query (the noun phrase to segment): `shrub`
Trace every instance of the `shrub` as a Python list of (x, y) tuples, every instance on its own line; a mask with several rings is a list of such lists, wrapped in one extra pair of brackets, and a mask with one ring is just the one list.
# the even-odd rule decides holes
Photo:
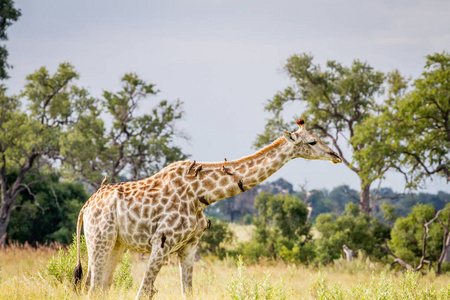
[[(71, 284), (73, 281), (73, 271), (77, 261), (77, 251), (76, 234), (73, 237), (73, 243), (65, 250), (60, 248), (57, 256), (52, 257), (47, 264), (47, 270), (49, 277), (60, 283), (67, 284)], [(120, 266), (115, 270), (113, 285), (118, 288), (122, 288), (127, 289), (132, 287), (131, 262), (128, 250), (123, 257)], [(85, 277), (87, 270), (87, 247), (84, 235), (81, 235), (80, 244), (80, 252), (82, 263), (85, 267), (84, 268), (83, 276)]]
[(253, 262), (258, 261), (261, 257), (282, 258), (287, 261), (296, 261), (305, 262), (314, 258), (314, 246), (310, 242), (311, 236), (310, 232), (311, 224), (307, 222), (308, 211), (304, 203), (297, 197), (290, 195), (274, 195), (266, 193), (260, 193), (255, 200), (255, 207), (258, 211), (258, 216), (252, 220), (255, 226), (254, 233), (254, 237), (249, 241), (243, 244), (241, 248), (242, 254)]
[[(47, 265), (47, 269), (48, 273), (52, 278), (61, 283), (69, 283), (73, 281), (73, 277), (72, 273), (75, 266), (77, 262), (77, 251), (76, 234), (73, 237), (73, 243), (68, 247), (66, 251), (60, 248), (57, 256), (52, 257), (49, 261)], [(87, 256), (87, 247), (84, 235), (81, 235), (80, 244), (80, 252), (82, 260), (86, 266), (87, 262), (86, 260)]]
[(129, 251), (127, 250), (122, 258), (120, 266), (116, 268), (113, 279), (113, 283), (114, 287), (121, 289), (130, 289), (133, 285), (133, 280), (131, 272), (131, 261)]
[(226, 251), (225, 246), (230, 243), (233, 239), (233, 232), (229, 228), (228, 224), (215, 219), (211, 219), (211, 224), (210, 228), (205, 231), (198, 245), (198, 249), (200, 254), (216, 255), (221, 259), (226, 256)]
[(316, 220), (316, 229), (321, 233), (322, 238), (315, 240), (316, 248), (316, 259), (320, 262), (325, 264), (339, 258), (342, 254), (342, 247), (345, 243), (350, 249), (354, 250), (363, 249), (367, 254), (381, 257), (385, 254), (375, 247), (375, 244), (382, 244), (385, 239), (389, 237), (390, 233), (389, 227), (376, 219), (372, 219), (366, 215), (360, 213), (358, 206), (353, 203), (347, 203), (344, 214), (338, 217), (332, 214), (323, 214), (318, 216)]
[[(422, 249), (424, 230), (424, 223), (432, 219), (436, 214), (435, 209), (430, 205), (419, 204), (415, 206), (407, 217), (398, 218), (395, 222), (394, 227), (392, 230), (392, 238), (389, 244), (393, 251), (396, 255), (410, 264), (417, 266), (422, 255)], [(427, 240), (426, 258), (433, 262), (437, 261), (442, 251), (443, 230), (439, 222), (435, 221), (429, 225), (429, 237)]]

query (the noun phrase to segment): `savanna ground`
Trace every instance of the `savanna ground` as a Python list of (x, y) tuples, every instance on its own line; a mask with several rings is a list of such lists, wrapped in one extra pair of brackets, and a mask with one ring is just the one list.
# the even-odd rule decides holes
[[(433, 273), (424, 275), (394, 271), (390, 266), (376, 263), (364, 258), (360, 258), (350, 263), (340, 260), (327, 267), (319, 267), (287, 264), (282, 262), (261, 261), (258, 265), (237, 266), (235, 259), (227, 258), (221, 261), (213, 257), (204, 257), (202, 261), (196, 262), (194, 278), (194, 291), (190, 299), (361, 299), (450, 299), (450, 275), (435, 276)], [(47, 265), (51, 258), (58, 255), (58, 251), (51, 247), (32, 248), (27, 246), (18, 246), (0, 250), (0, 299), (87, 299), (87, 295), (77, 295), (69, 283), (61, 283), (55, 280), (48, 274)], [(171, 257), (168, 263), (162, 269), (155, 283), (158, 292), (153, 299), (181, 299), (179, 271), (175, 257)], [(90, 299), (134, 299), (145, 269), (146, 261), (140, 254), (132, 253), (130, 259), (133, 284), (129, 290), (113, 287), (107, 295), (98, 295)], [(251, 229), (233, 225), (233, 229), (240, 240), (246, 240)], [(85, 273), (87, 268), (85, 264), (83, 268)]]

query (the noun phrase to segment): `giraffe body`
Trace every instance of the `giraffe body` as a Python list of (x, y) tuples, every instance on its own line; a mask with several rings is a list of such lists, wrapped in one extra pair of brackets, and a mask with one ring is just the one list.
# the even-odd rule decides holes
[[(100, 189), (91, 196), (80, 212), (77, 229), (78, 245), (83, 219), (89, 259), (86, 286), (90, 286), (90, 292), (99, 287), (107, 290), (111, 284), (113, 272), (125, 248), (142, 253), (150, 253), (148, 264), (137, 298), (147, 295), (152, 296), (154, 292), (153, 283), (161, 267), (170, 253), (177, 253), (179, 260), (183, 295), (192, 289), (192, 280), (193, 262), (196, 246), (204, 231), (209, 225), (203, 210), (212, 203), (238, 194), (255, 186), (270, 176), (290, 160), (297, 157), (303, 157), (313, 159), (326, 159), (336, 163), (341, 161), (340, 157), (318, 139), (316, 135), (308, 133), (298, 120), (300, 130), (294, 133), (285, 132), (283, 137), (254, 154), (235, 161), (227, 161), (216, 163), (201, 163), (186, 161), (172, 163), (153, 176), (139, 181), (102, 185)], [(77, 267), (81, 271), (80, 259)]]

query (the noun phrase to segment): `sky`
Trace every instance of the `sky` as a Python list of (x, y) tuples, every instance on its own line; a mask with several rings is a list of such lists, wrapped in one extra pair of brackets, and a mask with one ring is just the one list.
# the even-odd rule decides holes
[[(385, 72), (397, 69), (406, 76), (417, 78), (423, 70), (426, 55), (450, 50), (450, 1), (409, 1), (325, 0), (269, 1), (243, 0), (139, 1), (97, 0), (93, 1), (21, 0), (16, 2), (16, 7), (21, 9), (22, 17), (8, 29), (9, 64), (13, 65), (7, 85), (11, 93), (18, 93), (23, 88), (26, 76), (42, 66), (47, 67), (52, 74), (63, 61), (72, 63), (81, 76), (78, 85), (88, 88), (93, 96), (101, 97), (103, 91), (117, 91), (121, 89), (120, 79), (126, 72), (135, 72), (147, 82), (154, 83), (161, 92), (140, 105), (140, 112), (150, 111), (154, 102), (164, 99), (171, 101), (179, 99), (184, 102), (185, 117), (177, 126), (191, 137), (189, 142), (179, 141), (184, 151), (197, 161), (216, 161), (236, 159), (254, 152), (252, 145), (270, 115), (264, 111), (264, 106), (276, 93), (291, 84), (282, 66), (292, 54), (309, 53), (315, 57), (315, 62), (324, 66), (327, 60), (335, 60), (349, 66), (355, 58), (367, 62), (376, 69)], [(268, 180), (282, 177), (294, 184), (294, 189), (306, 184), (306, 189), (323, 188), (331, 189), (344, 183), (359, 191), (359, 178), (343, 164), (333, 165), (328, 162), (297, 159), (290, 162)], [(398, 174), (390, 173), (381, 185), (402, 192), (405, 184)], [(425, 192), (450, 191), (450, 185), (442, 179), (435, 179), (426, 184)], [(302, 106), (292, 105), (287, 107), (286, 118), (292, 118), (292, 130), (296, 128), (295, 117), (302, 113)]]

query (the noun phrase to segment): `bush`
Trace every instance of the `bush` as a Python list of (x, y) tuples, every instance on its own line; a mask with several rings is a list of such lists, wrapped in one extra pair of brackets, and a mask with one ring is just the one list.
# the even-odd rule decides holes
[(113, 286), (120, 289), (130, 289), (133, 285), (133, 280), (131, 272), (131, 261), (129, 251), (127, 250), (122, 258), (120, 266), (116, 268), (113, 279)]
[[(434, 218), (436, 214), (434, 206), (420, 204), (413, 207), (411, 213), (406, 217), (398, 218), (395, 222), (392, 232), (392, 238), (389, 244), (392, 250), (397, 256), (414, 266), (417, 266), (422, 255), (423, 240), (424, 234), (424, 224)], [(429, 225), (428, 238), (426, 242), (426, 258), (434, 263), (439, 259), (442, 251), (444, 230), (439, 222), (436, 220)], [(448, 224), (450, 207), (450, 204), (447, 204), (446, 209), (439, 215), (443, 222)]]
[[(66, 251), (60, 248), (57, 256), (52, 257), (47, 264), (47, 272), (51, 279), (64, 284), (73, 284), (73, 271), (77, 263), (77, 251), (76, 234), (73, 237), (73, 243), (68, 247)], [(126, 289), (131, 288), (133, 283), (132, 281), (130, 256), (128, 250), (123, 257), (119, 268), (117, 268), (114, 275), (113, 286)], [(81, 235), (80, 242), (80, 252), (82, 263), (84, 266), (83, 278), (86, 276), (87, 268), (87, 261), (88, 257), (87, 252), (87, 247), (84, 235)]]
[[(66, 251), (60, 248), (56, 257), (55, 256), (50, 259), (47, 265), (47, 269), (48, 273), (52, 278), (61, 283), (68, 283), (73, 282), (73, 270), (77, 263), (77, 249), (76, 234), (73, 237), (73, 243), (68, 247)], [(80, 253), (83, 264), (87, 265), (87, 247), (84, 235), (81, 235), (80, 242)]]
[(266, 193), (260, 193), (255, 200), (255, 207), (258, 211), (258, 217), (253, 218), (253, 222), (255, 226), (253, 238), (241, 246), (241, 253), (252, 262), (257, 262), (261, 257), (282, 258), (287, 261), (296, 261), (305, 262), (314, 257), (314, 246), (310, 242), (311, 236), (310, 234), (311, 224), (307, 222), (308, 211), (305, 204), (297, 197), (290, 195), (274, 195)]
[(350, 249), (355, 250), (362, 249), (369, 255), (374, 255), (380, 258), (385, 255), (379, 249), (375, 247), (375, 244), (382, 244), (386, 238), (389, 238), (390, 232), (389, 227), (376, 219), (372, 219), (364, 214), (360, 213), (358, 206), (353, 203), (348, 203), (345, 208), (345, 212), (342, 216), (338, 217), (332, 214), (323, 214), (318, 216), (316, 220), (316, 229), (321, 233), (322, 238), (315, 240), (316, 250), (316, 259), (320, 262), (324, 264), (328, 263), (342, 256), (342, 247), (345, 243)]
[(198, 245), (198, 250), (200, 254), (215, 255), (222, 259), (226, 256), (226, 250), (225, 246), (233, 240), (234, 234), (229, 228), (228, 224), (215, 219), (211, 219), (211, 224), (210, 228), (205, 231)]

